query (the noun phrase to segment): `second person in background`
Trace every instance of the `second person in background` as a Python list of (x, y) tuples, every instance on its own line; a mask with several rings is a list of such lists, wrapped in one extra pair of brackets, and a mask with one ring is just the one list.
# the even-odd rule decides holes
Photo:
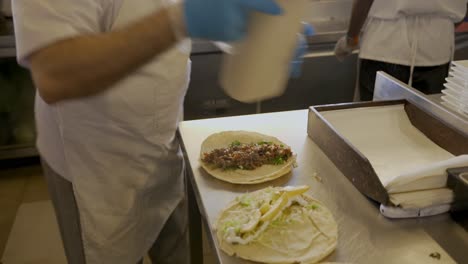
[(454, 42), (455, 24), (463, 20), (466, 14), (468, 0), (354, 0), (351, 18), (347, 34), (338, 41), (335, 48), (335, 55), (341, 60), (359, 48), (360, 67), (359, 80), (359, 87), (360, 99), (364, 101), (372, 100), (377, 71), (383, 71), (404, 82), (424, 93), (429, 94), (438, 93), (442, 90), (444, 81), (448, 74), (450, 62), (453, 57), (455, 47)]

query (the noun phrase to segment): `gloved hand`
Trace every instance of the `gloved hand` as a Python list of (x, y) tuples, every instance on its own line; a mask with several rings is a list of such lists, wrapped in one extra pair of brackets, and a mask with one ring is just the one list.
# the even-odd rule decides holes
[(304, 27), (304, 30), (302, 34), (299, 34), (298, 47), (297, 47), (294, 59), (291, 61), (290, 70), (290, 77), (295, 78), (296, 78), (300, 77), (301, 73), (301, 69), (303, 61), (303, 57), (307, 51), (308, 49), (308, 45), (306, 37), (315, 35), (315, 30), (311, 25), (307, 23), (303, 23)]
[(272, 15), (278, 15), (282, 13), (281, 7), (273, 0), (185, 0), (184, 7), (184, 12), (186, 27), (189, 36), (193, 38), (200, 38), (218, 41), (235, 41), (240, 39), (245, 35), (247, 28), (248, 16), (254, 11), (260, 12)]
[(335, 55), (339, 61), (343, 61), (344, 60), (346, 56), (350, 55), (354, 50), (358, 49), (358, 42), (357, 40), (353, 40), (345, 36), (341, 37), (335, 46), (335, 47), (334, 51)]

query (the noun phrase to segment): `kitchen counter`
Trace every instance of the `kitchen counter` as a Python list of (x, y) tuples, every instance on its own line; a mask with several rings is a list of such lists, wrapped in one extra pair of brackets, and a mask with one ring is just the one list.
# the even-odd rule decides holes
[[(449, 214), (419, 219), (390, 220), (379, 213), (379, 205), (363, 196), (307, 135), (307, 110), (300, 110), (263, 114), (181, 122), (179, 132), (187, 166), (187, 178), (192, 221), (199, 212), (214, 253), (219, 263), (227, 264), (252, 263), (235, 257), (230, 257), (221, 251), (215, 237), (213, 226), (218, 215), (229, 202), (239, 195), (269, 186), (302, 185), (306, 184), (311, 187), (309, 194), (321, 201), (331, 210), (338, 224), (339, 233), (338, 248), (325, 260), (354, 263), (462, 263), (468, 259), (468, 233), (460, 226), (452, 220)], [(223, 182), (210, 176), (199, 166), (199, 152), (202, 141), (211, 134), (225, 130), (250, 130), (277, 137), (291, 146), (297, 157), (298, 167), (289, 175), (268, 183), (253, 185), (235, 185)], [(195, 243), (200, 230), (195, 221), (192, 227), (192, 242)], [(438, 254), (442, 257), (438, 260), (430, 256)]]

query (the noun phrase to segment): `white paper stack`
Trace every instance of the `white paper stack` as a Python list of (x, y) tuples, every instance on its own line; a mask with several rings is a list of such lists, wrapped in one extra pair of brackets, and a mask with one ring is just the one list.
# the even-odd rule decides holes
[(447, 169), (452, 168), (468, 166), (468, 155), (455, 156), (432, 141), (412, 124), (407, 115), (403, 105), (389, 105), (391, 106), (368, 107), (320, 112), (337, 132), (362, 153), (371, 163), (376, 173), (389, 195), (394, 208), (386, 207), (380, 212), (389, 217), (412, 217), (443, 213), (449, 210), (454, 198), (453, 191), (447, 188)]
[(443, 93), (442, 100), (442, 104), (447, 107), (468, 117), (468, 60), (464, 60), (462, 61), (456, 61), (452, 62), (452, 66), (449, 75), (446, 79), (445, 88), (442, 92)]

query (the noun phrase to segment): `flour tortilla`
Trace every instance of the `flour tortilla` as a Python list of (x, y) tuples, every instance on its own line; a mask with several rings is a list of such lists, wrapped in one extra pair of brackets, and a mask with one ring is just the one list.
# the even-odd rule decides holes
[[(276, 179), (289, 173), (295, 165), (295, 156), (291, 156), (285, 164), (273, 165), (267, 164), (253, 170), (244, 170), (240, 169), (232, 170), (224, 170), (205, 163), (201, 161), (201, 165), (208, 173), (214, 177), (227, 182), (238, 184), (256, 184)], [(274, 137), (254, 132), (246, 131), (226, 131), (210, 135), (207, 139), (205, 139), (201, 146), (200, 158), (202, 158), (204, 153), (208, 153), (212, 150), (227, 147), (236, 140), (242, 143), (257, 143), (261, 141), (273, 142), (273, 143), (289, 147), (287, 144)]]
[[(215, 225), (217, 238), (221, 249), (230, 256), (236, 256), (248, 260), (264, 263), (279, 264), (296, 263), (309, 264), (318, 262), (328, 256), (337, 247), (338, 231), (337, 225), (330, 211), (320, 202), (305, 194), (299, 196), (306, 201), (310, 205), (315, 205), (314, 209), (307, 208), (297, 205), (294, 206), (296, 210), (302, 210), (301, 221), (284, 222), (280, 229), (269, 226), (263, 231), (262, 237), (244, 245), (240, 244), (233, 244), (228, 242), (223, 239), (223, 224), (233, 219), (232, 215), (237, 214), (242, 208), (238, 199), (230, 203), (225, 210), (222, 211)], [(249, 197), (262, 196), (266, 189), (250, 193)]]

